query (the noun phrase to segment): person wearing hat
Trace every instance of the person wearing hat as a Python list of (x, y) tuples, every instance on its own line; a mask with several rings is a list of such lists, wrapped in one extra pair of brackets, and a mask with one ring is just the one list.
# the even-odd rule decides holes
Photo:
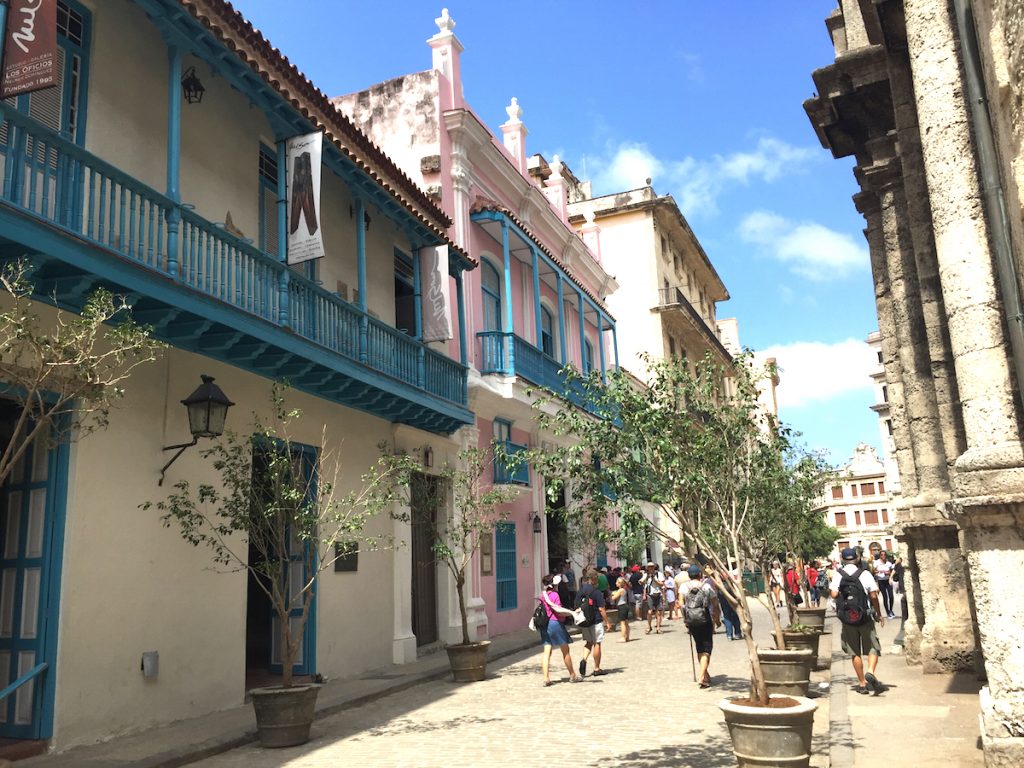
[(667, 620), (674, 620), (677, 606), (676, 581), (675, 582), (673, 567), (666, 565), (664, 568), (664, 597), (665, 607), (668, 613)]
[(631, 601), (634, 606), (635, 612), (635, 617), (638, 621), (642, 619), (643, 591), (642, 577), (643, 578), (642, 570), (639, 564), (634, 564), (629, 570), (629, 582), (631, 594)]
[(652, 561), (648, 561), (642, 581), (647, 609), (647, 624), (646, 635), (655, 630), (651, 622), (656, 619), (656, 632), (662, 634), (663, 608), (663, 593), (664, 577), (657, 569), (657, 565)]
[[(704, 578), (703, 568), (697, 563), (692, 563), (687, 570), (688, 581), (680, 587), (680, 594), (684, 596), (684, 619), (698, 655), (699, 665), (698, 686), (703, 689), (711, 686), (711, 680), (709, 669), (710, 660), (713, 649), (714, 630), (721, 625), (721, 608), (717, 592), (709, 580)], [(687, 597), (691, 591), (698, 593), (703, 592), (704, 609), (700, 613), (705, 617), (700, 624), (692, 621), (686, 608), (688, 599), (693, 606), (692, 597)]]
[[(843, 575), (856, 576), (870, 602), (874, 615), (869, 615), (863, 624), (856, 625), (842, 623), (841, 645), (844, 652), (851, 655), (853, 668), (858, 679), (858, 685), (853, 688), (857, 693), (864, 694), (873, 693), (877, 696), (888, 688), (878, 680), (875, 674), (881, 651), (881, 647), (875, 625), (874, 616), (883, 627), (885, 619), (880, 609), (878, 598), (879, 591), (874, 576), (867, 570), (861, 567), (857, 551), (851, 547), (846, 547), (841, 554), (843, 565), (833, 573), (829, 588), (833, 599), (838, 598)], [(864, 654), (868, 656), (866, 673), (863, 658)]]

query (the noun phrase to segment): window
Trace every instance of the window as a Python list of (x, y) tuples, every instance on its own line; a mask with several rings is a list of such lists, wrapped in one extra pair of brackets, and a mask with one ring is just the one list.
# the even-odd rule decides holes
[(887, 386), (883, 384), (882, 390), (882, 394), (883, 402), (889, 403), (888, 397), (888, 393)]
[(846, 512), (835, 512), (835, 523), (836, 527), (844, 527), (847, 525)]
[(669, 352), (671, 357), (675, 357), (676, 353), (676, 348), (675, 339), (671, 335), (668, 339)]
[(259, 151), (259, 208), (259, 229), (258, 246), (260, 250), (272, 256), (279, 257), (278, 239), (278, 214), (277, 210), (278, 180), (278, 167), (276, 150), (261, 144)]
[(590, 340), (584, 340), (584, 347), (583, 373), (590, 373), (594, 368), (594, 351), (593, 346)]
[(884, 494), (885, 492), (884, 481), (879, 481), (877, 484), (877, 490), (879, 494)]
[(886, 550), (892, 551), (893, 547), (892, 546), (892, 541), (890, 538), (886, 538), (885, 541), (885, 546)]
[(395, 327), (406, 334), (415, 338), (417, 334), (415, 311), (414, 267), (411, 257), (395, 249), (394, 254), (394, 286), (395, 308)]
[(506, 522), (497, 526), (495, 533), (496, 585), (496, 611), (505, 611), (517, 609), (516, 527), (514, 522)]
[(883, 364), (883, 356), (881, 350), (877, 351), (877, 360), (879, 364)]
[(864, 515), (866, 525), (878, 525), (878, 510), (865, 510)]
[(889, 520), (888, 512), (886, 509), (882, 509), (881, 512), (882, 518), (882, 522), (886, 524), (890, 521)]
[(858, 495), (858, 489), (856, 484), (851, 484), (850, 488), (851, 494), (851, 496), (856, 498)]
[(850, 541), (837, 541), (837, 548), (841, 551), (846, 548), (850, 546)]
[(888, 435), (891, 436), (893, 435), (893, 427), (891, 419), (885, 419), (885, 423)]
[(491, 331), (497, 331), (502, 329), (501, 322), (501, 300), (500, 296), (501, 284), (499, 273), (495, 267), (485, 260), (481, 262), (481, 286), (483, 302), (483, 320), (484, 330)]
[(495, 442), (500, 442), (502, 443), (511, 442), (511, 422), (501, 419), (496, 419), (493, 423), (493, 437)]
[(540, 307), (541, 328), (541, 348), (543, 353), (553, 358), (555, 357), (555, 350), (553, 328), (553, 316), (550, 310), (543, 306)]
[(855, 520), (855, 524), (858, 526), (862, 525), (861, 524), (861, 512), (859, 511), (855, 511), (854, 514)]
[(871, 481), (866, 483), (861, 483), (860, 486), (861, 496), (867, 496), (874, 495), (875, 491), (875, 485)]
[(843, 493), (842, 486), (832, 486), (832, 499), (843, 499)]

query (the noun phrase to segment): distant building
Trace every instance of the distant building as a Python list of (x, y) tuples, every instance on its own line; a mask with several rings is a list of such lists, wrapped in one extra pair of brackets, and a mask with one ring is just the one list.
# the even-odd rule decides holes
[(897, 551), (898, 544), (893, 533), (894, 511), (890, 501), (884, 462), (879, 459), (875, 449), (868, 444), (862, 443), (857, 446), (849, 463), (841, 469), (839, 477), (825, 492), (819, 507), (828, 524), (835, 526), (840, 534), (831, 553), (830, 558), (837, 561), (842, 550), (847, 547), (862, 547), (866, 550), (871, 542), (878, 542), (884, 550)]
[(881, 445), (883, 454), (882, 461), (885, 467), (886, 483), (890, 498), (894, 503), (901, 490), (898, 466), (895, 457), (895, 442), (893, 436), (893, 426), (887, 385), (886, 384), (880, 332), (876, 331), (868, 335), (867, 342), (877, 360), (877, 366), (872, 369), (870, 376), (874, 384), (875, 402), (870, 408), (878, 415)]

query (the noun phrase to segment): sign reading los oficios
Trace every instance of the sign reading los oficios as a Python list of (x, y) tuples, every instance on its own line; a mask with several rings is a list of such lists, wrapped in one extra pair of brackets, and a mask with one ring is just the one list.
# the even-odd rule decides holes
[(9, 0), (4, 44), (3, 73), (0, 82), (0, 99), (57, 85), (57, 35), (56, 22), (57, 0)]

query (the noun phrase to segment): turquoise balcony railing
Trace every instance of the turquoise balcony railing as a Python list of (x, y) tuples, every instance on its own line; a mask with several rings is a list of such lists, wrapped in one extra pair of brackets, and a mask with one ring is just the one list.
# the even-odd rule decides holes
[(568, 383), (562, 371), (563, 365), (529, 342), (514, 334), (509, 334), (499, 331), (487, 331), (476, 334), (481, 343), (480, 373), (485, 374), (500, 374), (510, 376), (519, 376), (534, 384), (564, 396), (577, 406), (587, 408), (587, 403), (583, 389), (577, 379)]
[(502, 455), (494, 461), (494, 482), (498, 484), (508, 484), (529, 485), (529, 466), (525, 459), (515, 460), (517, 456), (527, 451), (528, 446), (502, 440), (500, 444)]
[[(188, 205), (178, 203), (58, 135), (7, 104), (0, 101), (0, 163), (2, 167), (2, 202), (19, 214), (0, 237), (15, 240), (24, 217), (66, 234), (68, 249), (94, 246), (152, 274), (151, 286), (187, 288), (219, 304), (284, 329), (350, 362), (343, 365), (329, 364), (313, 373), (322, 391), (335, 393), (341, 402), (348, 382), (331, 377), (331, 371), (364, 369), (371, 372), (348, 391), (359, 407), (374, 401), (367, 393), (382, 376), (459, 407), (457, 421), (468, 421), (465, 367), (363, 312), (299, 274), (249, 242), (202, 218)], [(262, 372), (270, 373), (271, 359), (250, 322), (249, 358), (263, 365)], [(384, 383), (390, 415), (410, 413), (399, 388)], [(310, 367), (291, 361), (295, 353), (282, 343), (273, 353), (291, 369), (308, 371)], [(457, 427), (451, 418), (430, 420), (428, 428), (448, 429)], [(169, 316), (176, 312), (174, 300), (162, 299)], [(208, 351), (201, 339), (192, 345), (200, 352)], [(225, 353), (224, 357), (237, 364), (241, 355)], [(219, 337), (238, 339), (219, 326)], [(80, 268), (75, 277), (81, 283), (87, 280)], [(163, 330), (173, 344), (173, 328)], [(156, 318), (163, 310), (155, 307), (150, 311)], [(40, 258), (56, 258), (43, 252)]]

